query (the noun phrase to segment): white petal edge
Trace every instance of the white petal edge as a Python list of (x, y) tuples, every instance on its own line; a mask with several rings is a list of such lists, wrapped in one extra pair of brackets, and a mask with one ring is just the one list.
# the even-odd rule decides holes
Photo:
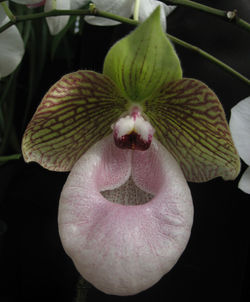
[(71, 9), (77, 9), (87, 4), (88, 2), (89, 4), (89, 0), (72, 0), (70, 1)]
[(166, 18), (175, 8), (175, 6), (171, 6), (167, 5), (166, 4), (159, 1), (151, 0), (144, 0), (140, 2), (139, 13), (139, 21), (142, 22), (148, 18), (155, 9), (156, 7), (160, 6), (161, 8), (161, 23), (164, 30), (166, 30), (167, 23), (166, 22)]
[(250, 97), (247, 97), (234, 106), (231, 110), (231, 116), (229, 124), (234, 143), (238, 152), (240, 156), (249, 167), (250, 165)]
[[(65, 251), (72, 259), (76, 267), (82, 276), (100, 290), (108, 294), (119, 295), (133, 295), (150, 287), (154, 284), (175, 265), (186, 246), (190, 235), (193, 218), (193, 208), (191, 194), (182, 172), (173, 157), (155, 139), (148, 151), (130, 151), (118, 149), (114, 145), (112, 136), (109, 136), (96, 144), (75, 164), (62, 191), (59, 206), (59, 232)], [(112, 203), (104, 198), (99, 192), (100, 190), (111, 189), (121, 185), (126, 182), (130, 174), (130, 168), (136, 185), (144, 190), (152, 191), (157, 195), (149, 202), (143, 205), (127, 206)], [(163, 164), (161, 171), (162, 183), (156, 182), (161, 164)], [(109, 155), (105, 150), (106, 146), (111, 149)], [(154, 166), (159, 157), (160, 162)], [(147, 172), (145, 174), (145, 163)], [(119, 151), (119, 156), (115, 153)]]
[[(51, 34), (54, 35), (58, 34), (67, 24), (69, 19), (69, 16), (57, 16), (55, 17), (47, 17), (46, 20)], [(57, 0), (56, 3), (56, 9), (69, 10), (70, 8), (70, 1), (66, 0)], [(47, 0), (44, 7), (44, 11), (46, 12), (51, 10), (55, 8), (54, 7), (53, 0)]]
[(249, 166), (243, 174), (240, 180), (238, 185), (239, 189), (240, 189), (244, 192), (248, 194), (250, 194), (250, 168)]
[[(114, 0), (94, 0), (96, 1), (92, 1), (96, 6), (98, 9), (106, 11), (114, 14), (117, 15), (129, 18), (132, 14), (132, 8), (134, 0), (118, 0), (120, 1)], [(93, 25), (102, 26), (111, 26), (120, 24), (120, 22), (115, 21), (108, 19), (100, 17), (91, 16), (87, 16), (84, 18), (86, 22)]]
[[(0, 34), (0, 78), (7, 76), (15, 70), (20, 63), (23, 57), (24, 53), (24, 44), (21, 36), (16, 26), (12, 26)], [(9, 18), (6, 16), (4, 20), (0, 23), (0, 27), (1, 26), (8, 22)]]

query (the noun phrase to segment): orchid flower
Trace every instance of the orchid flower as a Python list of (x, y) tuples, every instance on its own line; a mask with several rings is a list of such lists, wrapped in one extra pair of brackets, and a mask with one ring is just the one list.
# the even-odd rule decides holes
[[(53, 9), (64, 10), (76, 9), (81, 7), (89, 2), (88, 0), (70, 0), (72, 1), (64, 0), (46, 0), (45, 3), (44, 8), (45, 12)], [(54, 17), (50, 17), (46, 18), (49, 28), (51, 34), (54, 35), (58, 34), (67, 24), (69, 19), (69, 16), (58, 16)]]
[[(24, 54), (24, 46), (22, 38), (16, 26), (12, 26), (0, 34), (0, 78), (4, 77), (8, 75), (14, 71), (21, 61)], [(0, 3), (0, 26), (2, 26), (8, 22), (9, 22), (9, 17), (5, 13), (3, 8)]]
[[(16, 26), (12, 26), (0, 34), (0, 54), (1, 52), (0, 61), (0, 78), (7, 76), (13, 72), (22, 60), (25, 51), (24, 48), (24, 44), (21, 36)], [(3, 8), (3, 5), (8, 5), (8, 1), (3, 2), (5, 3), (0, 4), (0, 27), (10, 21), (9, 17), (6, 14)], [(12, 2), (22, 4), (31, 5), (39, 2), (41, 0), (12, 0)]]
[(59, 233), (65, 250), (72, 259), (80, 274), (97, 288), (108, 294), (123, 295), (132, 295), (149, 288), (173, 267), (184, 250), (190, 235), (193, 218), (192, 198), (186, 180), (201, 182), (221, 175), (224, 179), (233, 179), (239, 174), (240, 160), (233, 144), (223, 109), (216, 95), (204, 84), (198, 80), (183, 78), (181, 65), (173, 47), (163, 31), (160, 20), (160, 11), (158, 7), (146, 21), (126, 37), (116, 43), (109, 51), (104, 61), (103, 74), (87, 70), (81, 70), (64, 76), (47, 92), (24, 133), (22, 149), (25, 162), (35, 161), (48, 169), (56, 171), (71, 171), (61, 194), (59, 205)]
[[(64, 0), (36, 0), (32, 1), (28, 0), (15, 0), (15, 2), (25, 4), (29, 7), (36, 7), (44, 5), (44, 11), (46, 12), (54, 9), (63, 10), (77, 9), (86, 4), (90, 1), (86, 0), (70, 0), (72, 1)], [(69, 19), (69, 16), (58, 16), (54, 17), (50, 17), (46, 18), (49, 29), (51, 34), (54, 35), (58, 34), (67, 24)]]
[[(98, 8), (114, 14), (119, 15), (126, 17), (130, 17), (132, 15), (134, 8), (135, 0), (95, 0), (91, 2), (93, 2)], [(139, 21), (144, 21), (153, 11), (156, 7), (160, 5), (161, 9), (161, 22), (165, 31), (166, 28), (166, 18), (173, 10), (176, 6), (170, 6), (163, 3), (159, 1), (151, 0), (141, 0), (139, 6), (139, 13), (138, 15)], [(40, 2), (44, 7), (44, 11), (49, 11), (53, 9), (77, 9), (89, 2), (88, 0), (75, 0), (71, 1), (61, 0), (44, 0)], [(49, 28), (51, 34), (54, 35), (58, 33), (65, 27), (69, 20), (69, 16), (58, 16), (54, 17), (50, 17), (46, 18)], [(88, 23), (95, 25), (105, 26), (116, 25), (120, 22), (100, 17), (92, 16), (86, 16), (85, 19)]]
[[(95, 0), (91, 1), (98, 7), (96, 8), (112, 13), (116, 15), (120, 15), (128, 18), (132, 15), (135, 10), (135, 4), (137, 1), (139, 2), (138, 13), (138, 18), (140, 22), (141, 22), (148, 18), (153, 11), (156, 7), (160, 6), (161, 10), (161, 22), (164, 30), (166, 30), (166, 18), (175, 8), (175, 6), (166, 5), (160, 1), (153, 0), (112, 0)], [(106, 26), (115, 25), (119, 24), (119, 22), (107, 19), (100, 17), (90, 16), (86, 16), (85, 19), (88, 23), (95, 25)]]
[[(240, 156), (247, 165), (250, 166), (250, 133), (250, 96), (241, 101), (232, 108), (231, 113), (230, 123), (229, 123), (233, 139)], [(238, 185), (240, 189), (246, 193), (250, 194), (250, 168), (249, 166), (242, 176)]]

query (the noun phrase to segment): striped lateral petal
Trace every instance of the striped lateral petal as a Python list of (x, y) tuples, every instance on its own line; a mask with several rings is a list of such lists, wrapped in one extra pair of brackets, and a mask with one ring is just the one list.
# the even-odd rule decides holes
[(70, 170), (79, 157), (93, 144), (111, 132), (111, 126), (126, 109), (126, 100), (121, 97), (115, 85), (107, 76), (90, 71), (78, 71), (64, 76), (54, 85), (50, 89), (43, 99), (28, 126), (24, 134), (22, 144), (22, 150), (25, 162), (36, 161), (45, 168), (56, 171), (66, 171)]
[(213, 178), (220, 176), (227, 180), (236, 178), (240, 169), (240, 160), (233, 143), (232, 139), (222, 106), (217, 97), (205, 84), (197, 80), (184, 78), (165, 85), (159, 90), (158, 97), (154, 99), (145, 101), (144, 105), (145, 111), (156, 131), (155, 135), (158, 139), (175, 157), (179, 163), (184, 173), (187, 180), (197, 182), (207, 181)]

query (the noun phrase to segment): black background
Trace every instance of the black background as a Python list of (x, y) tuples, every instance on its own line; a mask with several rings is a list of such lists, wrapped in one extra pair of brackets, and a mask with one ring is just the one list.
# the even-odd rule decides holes
[[(27, 164), (20, 160), (0, 166), (0, 302), (25, 301), (49, 301), (72, 302), (76, 294), (75, 291), (78, 275), (70, 259), (66, 256), (59, 239), (57, 225), (57, 211), (60, 192), (68, 174), (47, 171), (35, 163)], [(249, 301), (249, 273), (247, 267), (249, 263), (249, 241), (250, 227), (249, 210), (250, 196), (240, 191), (237, 187), (239, 176), (235, 182), (217, 179), (201, 184), (190, 183), (195, 211), (193, 228), (190, 240), (186, 249), (175, 267), (154, 286), (141, 294), (129, 297), (108, 296), (91, 287), (88, 291), (87, 301), (162, 301), (173, 302), (183, 300), (188, 301)], [(180, 7), (168, 18), (168, 32), (209, 52), (250, 78), (250, 34), (238, 27), (210, 15), (191, 9)], [(96, 27), (85, 24), (82, 36), (72, 37), (72, 46), (75, 52), (70, 65), (66, 64), (59, 50), (55, 59), (46, 63), (42, 79), (31, 109), (30, 118), (47, 89), (64, 74), (79, 69), (90, 69), (101, 72), (104, 57), (110, 46), (133, 28), (126, 25), (111, 27)], [(228, 118), (230, 117), (230, 108), (242, 99), (250, 95), (250, 87), (205, 59), (177, 45), (176, 49), (182, 63), (184, 76), (199, 79), (212, 88), (221, 100)], [(213, 1), (198, 1), (218, 8), (228, 10), (237, 8), (241, 17), (250, 22), (250, 0), (215, 0)], [(22, 109), (16, 111), (16, 123), (21, 119)], [(241, 175), (246, 166), (243, 162)], [(4, 232), (3, 221), (7, 227)]]

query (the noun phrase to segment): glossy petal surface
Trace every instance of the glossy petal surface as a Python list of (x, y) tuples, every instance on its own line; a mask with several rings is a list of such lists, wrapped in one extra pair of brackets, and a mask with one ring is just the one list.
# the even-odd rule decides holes
[[(193, 216), (192, 200), (188, 186), (181, 170), (172, 156), (155, 139), (148, 151), (127, 151), (115, 147), (112, 136), (109, 136), (96, 144), (76, 163), (71, 172), (61, 194), (59, 209), (59, 231), (64, 248), (83, 277), (105, 293), (119, 295), (132, 295), (144, 290), (156, 283), (160, 278), (172, 268), (182, 253), (189, 239)], [(116, 204), (104, 198), (100, 191), (113, 190)], [(142, 203), (142, 194), (140, 190), (145, 191), (145, 199), (150, 194), (155, 196), (146, 203)], [(131, 177), (137, 190), (131, 190), (131, 183), (126, 184)], [(123, 194), (117, 194), (117, 188), (125, 184)], [(130, 205), (138, 203), (134, 199), (139, 199), (139, 205)], [(128, 200), (128, 196), (133, 200)]]
[(53, 86), (44, 97), (28, 126), (24, 134), (22, 145), (23, 156), (26, 162), (35, 161), (49, 170), (64, 171), (69, 171), (76, 161), (90, 146), (111, 132), (111, 126), (126, 109), (126, 101), (119, 94), (116, 87), (112, 81), (104, 75), (89, 71), (79, 71), (66, 75)]
[(124, 95), (126, 97), (133, 102), (141, 102), (146, 98), (152, 95), (165, 83), (182, 78), (182, 72), (179, 60), (170, 41), (166, 37), (165, 31), (163, 32), (160, 20), (160, 8), (157, 8), (147, 20), (126, 37), (116, 43), (109, 51), (105, 59), (104, 64), (103, 72), (113, 80)]
[(162, 86), (157, 97), (149, 100), (144, 103), (145, 111), (156, 131), (155, 136), (175, 157), (179, 163), (184, 173), (187, 180), (197, 182), (207, 181), (216, 177), (221, 176), (225, 179), (233, 179), (237, 177), (240, 169), (240, 159), (234, 146), (225, 116), (224, 111), (216, 95), (203, 83), (197, 80), (185, 78)]
[(247, 97), (232, 108), (231, 113), (230, 123), (229, 123), (233, 139), (236, 147), (239, 153), (240, 157), (244, 160), (246, 164), (250, 166), (250, 97)]

